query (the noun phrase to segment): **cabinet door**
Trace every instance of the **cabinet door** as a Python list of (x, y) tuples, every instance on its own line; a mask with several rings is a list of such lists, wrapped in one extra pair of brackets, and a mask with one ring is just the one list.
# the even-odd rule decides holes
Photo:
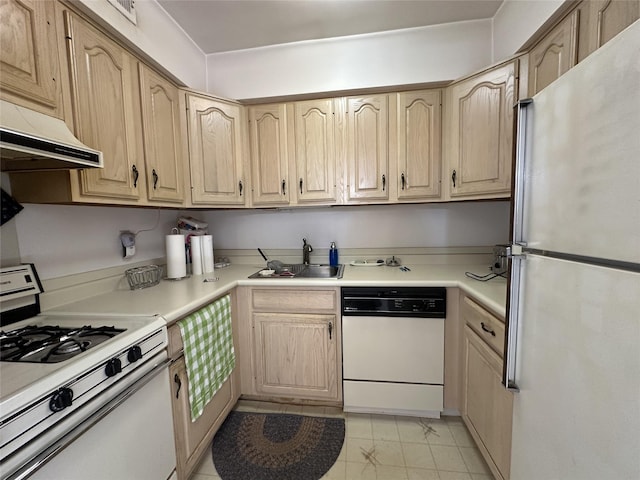
[(335, 127), (334, 108), (333, 99), (298, 102), (294, 104), (293, 132), (295, 145), (294, 154), (296, 169), (296, 195), (298, 203), (324, 203), (336, 201), (336, 176)]
[(511, 434), (513, 403), (512, 394), (505, 389), (501, 383), (502, 359), (493, 351), (467, 326), (465, 330), (463, 376), (463, 417), (466, 421), (473, 436), (481, 441), (480, 449), (483, 454), (488, 455), (487, 462), (494, 473), (499, 473), (500, 478), (509, 479), (511, 448)]
[(516, 62), (512, 62), (459, 82), (451, 87), (452, 110), (451, 115), (449, 180), (451, 197), (480, 196), (488, 198), (508, 195), (510, 190), (513, 135), (513, 112)]
[(0, 43), (2, 47), (0, 59), (0, 85), (3, 99), (34, 109), (46, 114), (62, 117), (62, 109), (58, 109), (59, 86), (58, 77), (59, 69), (54, 16), (54, 2), (35, 0), (3, 0), (0, 4)]
[(149, 200), (163, 201), (180, 204), (184, 201), (184, 153), (181, 123), (182, 119), (182, 113), (180, 109), (179, 94), (178, 88), (150, 69), (141, 64), (139, 65), (145, 159), (147, 179), (147, 195)]
[(578, 61), (582, 61), (588, 55), (603, 45), (627, 27), (640, 18), (640, 0), (590, 0), (580, 5), (580, 20)]
[(346, 119), (348, 180), (349, 184), (348, 193), (348, 200), (385, 200), (389, 198), (389, 177), (388, 139), (389, 135), (388, 106), (389, 102), (388, 95), (377, 95), (375, 96), (346, 98)]
[(176, 442), (177, 471), (180, 479), (188, 479), (198, 463), (204, 450), (210, 448), (210, 443), (215, 433), (235, 404), (238, 396), (234, 390), (234, 373), (222, 386), (211, 401), (205, 407), (203, 413), (195, 422), (191, 421), (190, 405), (188, 397), (188, 381), (184, 357), (182, 357), (171, 365), (169, 374), (172, 385), (172, 404)]
[(440, 197), (441, 151), (441, 90), (427, 90), (427, 91), (405, 92), (398, 94), (398, 135), (397, 196), (398, 200), (416, 200)]
[(289, 191), (291, 187), (288, 174), (286, 104), (270, 105), (249, 107), (249, 119), (251, 154), (252, 180), (252, 197), (254, 205), (285, 205), (289, 203)]
[(82, 195), (122, 198), (137, 200), (144, 194), (144, 168), (141, 142), (142, 136), (136, 60), (122, 48), (74, 15), (65, 12), (66, 25), (72, 74), (72, 87), (74, 102), (74, 122), (78, 138), (88, 146), (104, 152), (104, 169), (83, 169), (80, 174)]
[(261, 313), (253, 313), (256, 389), (258, 393), (287, 397), (318, 399), (338, 399), (336, 344), (336, 315)]
[(575, 65), (577, 60), (577, 44), (578, 12), (576, 9), (560, 23), (529, 52), (529, 95), (533, 96), (562, 75)]
[(244, 205), (246, 201), (246, 187), (244, 177), (242, 130), (241, 120), (242, 116), (241, 106), (193, 94), (188, 94), (188, 108), (189, 148), (192, 192), (192, 203), (198, 205)]

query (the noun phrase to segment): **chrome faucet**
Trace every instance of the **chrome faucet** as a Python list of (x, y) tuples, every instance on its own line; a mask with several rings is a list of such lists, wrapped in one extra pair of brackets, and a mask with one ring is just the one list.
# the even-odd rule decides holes
[(313, 250), (312, 246), (308, 243), (306, 238), (303, 238), (303, 264), (308, 265), (310, 262), (310, 254)]

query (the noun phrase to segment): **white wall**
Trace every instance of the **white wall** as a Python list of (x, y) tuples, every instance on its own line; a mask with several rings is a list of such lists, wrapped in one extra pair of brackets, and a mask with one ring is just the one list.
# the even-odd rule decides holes
[(302, 208), (278, 211), (268, 210), (255, 210), (192, 212), (192, 216), (207, 221), (214, 238), (214, 248), (226, 249), (287, 248), (301, 248), (303, 236), (316, 248), (328, 248), (331, 241), (336, 241), (339, 248), (430, 247), (461, 246), (482, 246), (508, 242), (509, 233), (509, 202), (483, 202), (409, 205), (354, 206), (314, 208)]
[(79, 0), (80, 5), (91, 14), (104, 20), (134, 45), (175, 76), (187, 86), (204, 91), (206, 87), (206, 72), (205, 55), (155, 0), (136, 0), (135, 5), (137, 12), (137, 26), (135, 26), (105, 0)]
[[(301, 248), (302, 237), (306, 237), (316, 248), (327, 248), (332, 240), (342, 248), (477, 246), (505, 243), (508, 239), (509, 203), (496, 201), (440, 204), (325, 207), (272, 210), (188, 211), (189, 215), (208, 222), (216, 249)], [(41, 278), (46, 279), (164, 257), (165, 253), (164, 238), (183, 211), (112, 207), (43, 205), (25, 204), (24, 209), (13, 219), (20, 242), (21, 261), (35, 263)], [(137, 255), (130, 260), (123, 260), (119, 236), (120, 230), (138, 231), (152, 229), (138, 234), (136, 240)]]
[[(164, 237), (176, 223), (179, 211), (112, 207), (42, 205), (24, 204), (25, 209), (14, 218), (20, 243), (21, 262), (34, 263), (42, 279), (46, 279), (152, 259), (165, 256)], [(125, 261), (122, 257), (122, 248), (119, 237), (120, 230), (128, 230), (135, 232), (153, 227), (153, 231), (141, 232), (136, 236), (136, 255), (131, 259)]]
[[(16, 217), (15, 217), (0, 227), (0, 266), (12, 266), (20, 263), (20, 254), (17, 230), (16, 227)], [(3, 172), (0, 176), (0, 185), (3, 190), (9, 194), (11, 194), (10, 183), (8, 175)]]
[(493, 62), (497, 62), (510, 56), (517, 52), (526, 42), (556, 11), (566, 0), (504, 0), (504, 2), (496, 13), (493, 19), (493, 52), (492, 56)]
[(484, 67), (491, 63), (491, 20), (480, 20), (362, 35), (310, 41), (207, 55), (208, 91), (228, 98), (245, 99), (331, 91), (451, 80)]

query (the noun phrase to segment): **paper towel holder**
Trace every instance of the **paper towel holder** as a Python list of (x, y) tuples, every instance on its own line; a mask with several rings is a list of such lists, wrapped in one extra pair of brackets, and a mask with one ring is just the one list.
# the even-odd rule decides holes
[[(184, 235), (180, 235), (178, 228), (175, 227), (171, 229), (171, 235), (166, 236), (167, 258), (167, 265), (165, 271), (166, 276), (163, 278), (166, 280), (181, 280), (191, 277), (186, 272), (186, 263), (184, 239)], [(172, 268), (170, 264), (169, 253), (169, 237), (182, 237), (178, 240), (179, 246), (175, 244), (173, 248), (177, 248), (180, 253), (176, 255), (182, 258), (181, 259), (184, 267), (180, 268), (182, 275), (174, 276), (169, 276)]]

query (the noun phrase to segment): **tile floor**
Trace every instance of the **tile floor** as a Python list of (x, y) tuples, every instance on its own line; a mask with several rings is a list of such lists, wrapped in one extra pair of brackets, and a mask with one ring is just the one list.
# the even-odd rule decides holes
[[(240, 401), (236, 407), (237, 411), (253, 411), (332, 416), (344, 417), (346, 422), (346, 433), (344, 445), (337, 461), (323, 480), (468, 480), (494, 480), (460, 417), (445, 417), (439, 420), (410, 417), (343, 413), (340, 409), (276, 404), (261, 402)], [(206, 454), (191, 480), (210, 480), (219, 479), (210, 454)]]

